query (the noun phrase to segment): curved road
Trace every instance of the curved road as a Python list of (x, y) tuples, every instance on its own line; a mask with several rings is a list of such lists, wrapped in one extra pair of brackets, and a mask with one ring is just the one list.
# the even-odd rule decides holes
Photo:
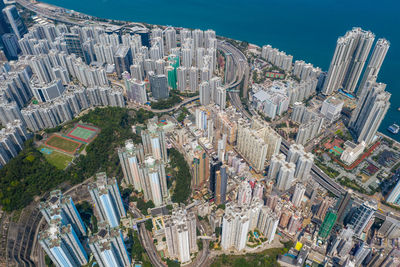
[(177, 110), (178, 109), (185, 105), (190, 103), (199, 99), (199, 96), (193, 96), (195, 97), (188, 98), (184, 100), (175, 106), (174, 106), (170, 108), (161, 110), (153, 109), (149, 106), (145, 105), (138, 105), (131, 103), (128, 104), (128, 106), (130, 105), (134, 105), (134, 107), (142, 108), (150, 111), (154, 113), (166, 113)]
[[(232, 45), (228, 43), (218, 41), (218, 48), (227, 55), (231, 56), (233, 57), (233, 61), (237, 66), (236, 75), (236, 79), (232, 83), (227, 86), (228, 89), (233, 89), (237, 87), (240, 83), (243, 78), (245, 70), (247, 64), (247, 60), (243, 53)], [(338, 197), (340, 197), (348, 191), (340, 185), (331, 178), (326, 174), (317, 166), (314, 163), (311, 170), (311, 175), (315, 181), (316, 181), (324, 188), (331, 192)], [(242, 112), (243, 115), (249, 119), (252, 119), (252, 115), (247, 112), (243, 107), (237, 92), (229, 92), (229, 96), (231, 100), (232, 105), (234, 105), (238, 111)], [(392, 210), (386, 207), (381, 206), (380, 209), (375, 212), (375, 216), (381, 219), (384, 219), (388, 216), (400, 221), (400, 217), (395, 214), (394, 215)], [(287, 140), (282, 138), (280, 152), (286, 156), (288, 151), (290, 144)], [(369, 198), (361, 194), (354, 192), (353, 194), (355, 202), (360, 205), (363, 203), (365, 198)]]
[[(233, 62), (236, 66), (236, 74), (235, 79), (231, 83), (227, 85), (227, 89), (235, 89), (241, 82), (244, 76), (246, 68), (248, 68), (246, 56), (238, 49), (229, 43), (224, 41), (218, 41), (218, 49), (222, 51), (227, 56), (232, 57)], [(313, 165), (312, 170), (312, 176), (319, 184), (333, 193), (337, 196), (340, 196), (347, 191), (341, 186), (330, 178), (319, 168), (315, 165)], [(249, 119), (252, 119), (252, 115), (243, 108), (240, 98), (237, 92), (229, 92), (229, 96), (231, 100), (232, 105), (246, 117)], [(288, 141), (282, 138), (281, 146), (280, 151), (286, 155), (290, 145)]]
[[(232, 90), (237, 90), (245, 76), (245, 72), (249, 67), (247, 63), (247, 59), (245, 55), (239, 50), (231, 44), (225, 41), (218, 40), (217, 49), (224, 53), (226, 57), (230, 57), (233, 63), (233, 67), (235, 74), (234, 79), (225, 84), (229, 96), (231, 101), (231, 104), (235, 106), (238, 111), (239, 111), (249, 119), (252, 117), (243, 107), (238, 93)], [(246, 83), (249, 81), (245, 81), (242, 83)]]
[[(138, 226), (139, 238), (142, 245), (144, 247), (152, 265), (158, 267), (165, 267), (166, 265), (162, 260), (157, 251), (152, 239), (149, 234), (145, 227), (145, 223), (139, 223)], [(197, 256), (194, 261), (184, 266), (191, 267), (206, 266), (207, 262), (209, 259), (209, 241), (202, 240), (203, 248)], [(143, 218), (145, 217), (134, 205), (129, 209), (139, 218)], [(203, 227), (197, 219), (197, 227), (202, 234), (203, 232)]]
[[(105, 22), (96, 20), (96, 18), (92, 16), (78, 12), (76, 12), (86, 17), (85, 19), (69, 16), (66, 14), (58, 14), (58, 13), (46, 8), (40, 7), (37, 4), (40, 2), (32, 2), (29, 0), (14, 0), (19, 4), (25, 8), (31, 11), (36, 13), (41, 16), (54, 21), (61, 22), (67, 24), (81, 26), (87, 26), (92, 20), (96, 22), (96, 24), (100, 24), (104, 26), (115, 26)], [(138, 26), (144, 28), (146, 28), (144, 24), (140, 23), (133, 22), (129, 22), (124, 25), (120, 27)], [(51, 5), (46, 3), (46, 5), (53, 6)], [(54, 6), (58, 8), (58, 6)]]
[[(228, 42), (222, 41), (219, 40), (217, 49), (222, 51), (225, 55), (230, 57), (233, 62), (233, 66), (235, 74), (234, 79), (225, 85), (232, 104), (247, 118), (251, 120), (252, 116), (243, 107), (239, 96), (237, 92), (233, 92), (232, 90), (237, 90), (237, 88), (241, 83), (245, 75), (245, 73), (248, 68), (247, 59), (243, 53)], [(75, 17), (73, 21), (68, 17), (55, 13), (47, 9), (38, 7), (33, 3), (27, 0), (16, 0), (17, 3), (30, 10), (40, 15), (49, 19), (69, 24), (82, 26), (87, 24), (87, 20), (80, 20)], [(340, 196), (347, 191), (340, 185), (335, 182), (330, 178), (319, 168), (315, 165), (312, 166), (312, 176), (320, 185), (336, 195)], [(185, 100), (172, 108), (161, 110), (152, 110), (153, 112), (160, 113), (173, 111), (178, 109), (182, 106), (198, 99), (200, 97), (196, 96)], [(282, 153), (286, 154), (290, 143), (283, 138), (280, 150)], [(138, 25), (144, 28), (144, 24), (134, 23), (129, 23), (123, 26)], [(208, 257), (205, 257), (205, 260), (198, 263), (198, 266), (202, 266)], [(384, 216), (383, 212), (379, 211), (377, 215), (380, 217)], [(163, 266), (165, 265), (160, 265), (156, 264), (156, 266)]]

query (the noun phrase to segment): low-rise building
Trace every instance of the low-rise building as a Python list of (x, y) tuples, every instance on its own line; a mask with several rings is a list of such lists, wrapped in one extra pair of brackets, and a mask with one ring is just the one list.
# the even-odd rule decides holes
[(342, 154), (340, 158), (345, 164), (350, 165), (355, 161), (356, 161), (358, 157), (362, 154), (366, 146), (365, 142), (363, 140), (362, 142), (358, 144), (354, 144), (354, 143), (350, 141), (346, 141), (344, 145), (345, 147), (345, 149)]

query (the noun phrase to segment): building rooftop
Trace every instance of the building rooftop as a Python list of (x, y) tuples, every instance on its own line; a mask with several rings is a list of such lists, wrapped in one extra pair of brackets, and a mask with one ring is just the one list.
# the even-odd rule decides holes
[(119, 46), (118, 47), (118, 48), (114, 56), (117, 57), (125, 57), (128, 53), (130, 48), (127, 46), (121, 45)]
[(327, 100), (326, 98), (324, 102), (337, 106), (345, 104), (343, 103), (345, 102), (340, 99), (333, 96), (330, 96), (332, 97), (328, 97)]

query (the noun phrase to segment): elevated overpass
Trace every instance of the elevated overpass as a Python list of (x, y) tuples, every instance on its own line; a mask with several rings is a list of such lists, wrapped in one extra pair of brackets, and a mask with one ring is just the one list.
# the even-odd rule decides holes
[[(241, 82), (244, 77), (244, 71), (247, 64), (247, 60), (243, 53), (232, 45), (223, 41), (218, 41), (218, 49), (222, 51), (226, 56), (230, 56), (236, 67), (235, 79), (226, 85), (226, 88), (232, 90), (228, 93), (232, 105), (248, 119), (252, 120), (252, 115), (244, 109), (237, 91), (234, 91)], [(314, 164), (312, 165), (311, 174), (312, 178), (320, 184), (325, 189), (333, 194), (337, 197), (343, 196), (348, 191), (322, 171), (319, 167)], [(375, 213), (375, 216), (380, 219), (385, 220), (387, 216), (400, 221), (400, 217), (387, 210), (378, 209)], [(287, 155), (290, 144), (287, 140), (282, 138), (280, 152)], [(355, 204), (360, 205), (365, 201), (356, 194), (354, 194), (353, 196)]]

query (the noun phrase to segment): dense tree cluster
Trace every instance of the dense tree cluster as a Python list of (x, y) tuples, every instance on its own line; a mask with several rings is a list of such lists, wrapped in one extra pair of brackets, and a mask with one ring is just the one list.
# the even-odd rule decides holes
[(35, 147), (32, 140), (27, 141), (24, 150), (16, 157), (9, 162), (5, 167), (0, 170), (0, 202), (4, 210), (9, 211), (23, 208), (31, 202), (34, 196), (40, 196), (63, 183), (77, 184), (92, 176), (99, 171), (106, 171), (111, 176), (123, 177), (119, 163), (116, 148), (122, 145), (126, 139), (132, 138), (135, 143), (141, 143), (141, 137), (132, 132), (131, 126), (137, 122), (142, 123), (149, 118), (154, 117), (153, 113), (142, 110), (135, 112), (127, 109), (114, 107), (98, 108), (69, 123), (71, 125), (77, 121), (81, 121), (92, 124), (102, 129), (95, 140), (86, 147), (86, 156), (82, 155), (75, 159), (73, 165), (65, 171), (59, 170), (47, 162), (43, 156)]
[(278, 256), (287, 253), (290, 248), (293, 247), (293, 241), (283, 242), (284, 248), (273, 248), (265, 250), (259, 253), (251, 253), (244, 255), (229, 255), (223, 254), (216, 257), (214, 261), (211, 265), (213, 267), (222, 267), (226, 266), (243, 267), (250, 267), (254, 266), (267, 267), (276, 267), (280, 266), (277, 261)]
[(178, 90), (171, 90), (170, 92), (181, 96), (188, 97), (193, 97), (199, 95), (199, 92), (198, 91), (194, 92), (182, 92)]
[(75, 205), (85, 225), (87, 225), (93, 233), (94, 233), (98, 232), (97, 219), (94, 215), (93, 209), (92, 205), (88, 202), (86, 201), (84, 201)]
[(179, 262), (169, 259), (166, 259), (167, 266), (170, 267), (179, 267), (181, 266)]
[(131, 229), (129, 230), (129, 234), (131, 241), (132, 245), (131, 250), (131, 254), (132, 260), (139, 261), (143, 261), (143, 253), (145, 253), (145, 251), (139, 240), (138, 233), (136, 232)]
[(145, 226), (146, 230), (151, 231), (152, 231), (153, 226), (152, 221), (151, 219), (145, 221)]
[(190, 114), (187, 108), (185, 107), (184, 106), (181, 110), (181, 111), (178, 117), (177, 116), (177, 120), (178, 122), (182, 122), (188, 114)]
[(172, 94), (171, 96), (164, 100), (159, 100), (156, 102), (151, 102), (151, 108), (161, 110), (170, 108), (181, 102), (182, 102), (182, 100), (180, 96), (176, 94)]
[(148, 211), (146, 210), (154, 208), (155, 206), (152, 200), (150, 200), (146, 202), (141, 198), (138, 198), (137, 201), (137, 205), (136, 205), (139, 210), (140, 210), (142, 214), (147, 215), (148, 215)]
[(174, 190), (172, 197), (172, 202), (182, 203), (186, 202), (186, 201), (190, 195), (191, 177), (190, 171), (189, 167), (182, 154), (178, 152), (175, 148), (169, 149), (170, 160), (170, 164), (173, 170), (173, 174), (172, 175), (176, 182)]
[(22, 208), (29, 204), (33, 199), (34, 196), (42, 194), (50, 190), (66, 180), (64, 173), (52, 165), (48, 163), (41, 153), (34, 147), (32, 140), (28, 140), (25, 144), (25, 148), (18, 156), (14, 158), (4, 167), (0, 171), (0, 202), (6, 212)]

